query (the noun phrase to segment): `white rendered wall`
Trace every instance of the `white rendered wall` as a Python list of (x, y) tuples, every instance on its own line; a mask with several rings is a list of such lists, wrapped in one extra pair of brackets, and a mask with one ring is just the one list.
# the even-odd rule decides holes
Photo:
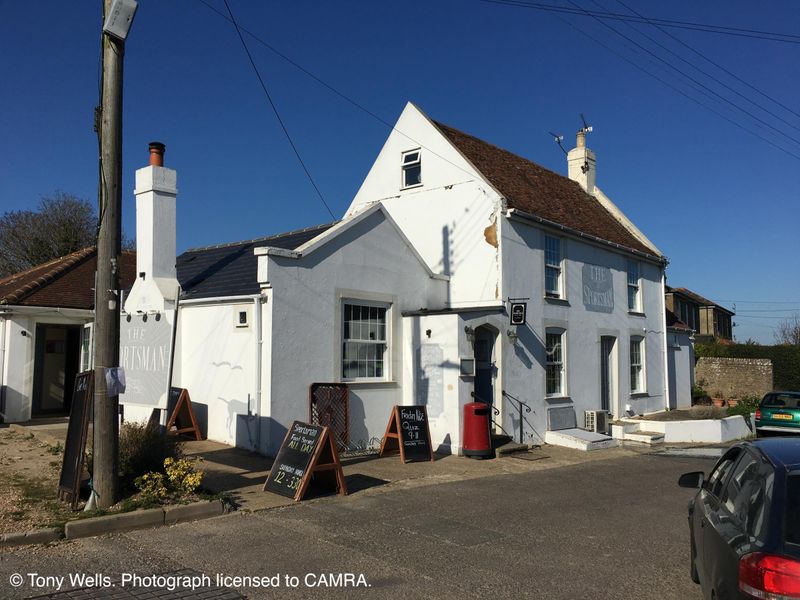
[[(253, 314), (255, 308), (253, 302), (231, 304), (182, 305), (179, 310), (175, 364), (173, 374), (173, 385), (188, 389), (196, 415), (202, 422), (201, 427), (206, 430), (208, 439), (250, 449), (255, 449), (257, 434), (257, 422), (248, 418), (248, 394), (251, 413), (257, 414), (255, 382), (255, 336)], [(240, 310), (247, 311), (249, 318), (249, 327), (235, 327), (235, 318)]]
[(274, 453), (281, 443), (287, 427), (295, 419), (308, 420), (308, 389), (312, 382), (341, 382), (341, 298), (356, 298), (392, 303), (388, 318), (390, 326), (390, 377), (385, 381), (350, 384), (350, 423), (352, 443), (365, 443), (384, 434), (392, 406), (403, 403), (403, 373), (408, 366), (404, 364), (404, 331), (401, 312), (426, 307), (433, 309), (444, 306), (445, 282), (433, 279), (382, 212), (377, 211), (310, 254), (299, 259), (268, 255), (258, 257), (263, 263), (258, 270), (266, 276), (270, 297), (268, 313), (271, 330), (270, 348), (265, 350), (265, 360), (269, 360), (270, 380), (263, 383), (265, 403), (270, 404), (261, 448), (266, 453)]
[[(432, 270), (451, 277), (448, 301), (451, 306), (471, 306), (499, 300), (500, 259), (495, 228), (501, 203), (499, 195), (418, 109), (409, 102), (347, 211), (348, 216), (377, 201), (381, 201)], [(401, 190), (401, 157), (404, 151), (420, 149), (422, 186)]]
[[(552, 407), (573, 406), (579, 427), (583, 425), (584, 411), (600, 409), (600, 344), (602, 335), (616, 337), (614, 356), (616, 392), (611, 399), (611, 412), (619, 416), (627, 405), (640, 414), (665, 409), (663, 334), (663, 316), (661, 306), (661, 268), (655, 264), (639, 261), (643, 315), (629, 313), (627, 305), (627, 260), (632, 256), (574, 239), (561, 236), (566, 297), (563, 301), (546, 300), (544, 293), (544, 229), (519, 222), (504, 221), (502, 231), (505, 283), (503, 295), (518, 298), (528, 298), (527, 326), (516, 328), (520, 340), (506, 352), (503, 367), (507, 392), (527, 401), (535, 413), (527, 416), (539, 434), (547, 430), (547, 410)], [(561, 398), (545, 398), (545, 331), (547, 327), (563, 327), (566, 331), (566, 390)], [(584, 264), (608, 267), (612, 274), (614, 306), (610, 313), (588, 310), (583, 304), (582, 269)], [(631, 336), (642, 336), (646, 341), (645, 361), (646, 393), (631, 395), (630, 390), (629, 344)], [(548, 230), (547, 235), (558, 235)]]

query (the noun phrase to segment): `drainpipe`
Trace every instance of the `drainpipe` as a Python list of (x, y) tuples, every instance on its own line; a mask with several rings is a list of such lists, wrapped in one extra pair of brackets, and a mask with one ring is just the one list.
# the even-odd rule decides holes
[[(252, 417), (256, 424), (256, 451), (260, 452), (261, 425), (260, 421), (262, 390), (262, 347), (263, 343), (262, 324), (262, 296), (253, 297), (254, 311), (255, 343), (255, 362), (254, 366), (255, 376), (255, 405)], [(247, 418), (251, 418), (250, 413)]]
[(666, 279), (665, 270), (662, 268), (661, 283), (661, 311), (662, 323), (661, 327), (662, 333), (662, 344), (664, 367), (663, 380), (664, 378), (665, 410), (670, 410), (669, 386), (669, 365), (667, 335), (666, 304), (665, 294), (666, 292)]
[(0, 318), (0, 422), (4, 422), (5, 400), (5, 359), (6, 337), (6, 332), (8, 319), (4, 316)]

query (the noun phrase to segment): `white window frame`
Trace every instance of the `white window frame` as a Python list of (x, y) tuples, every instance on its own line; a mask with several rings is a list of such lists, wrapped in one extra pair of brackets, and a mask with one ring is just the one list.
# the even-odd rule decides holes
[[(81, 371), (88, 370), (92, 370), (94, 367), (94, 323), (89, 322), (83, 325), (80, 338), (80, 356), (79, 358)], [(88, 344), (84, 343), (88, 340)]]
[[(421, 186), (422, 185), (421, 164), (421, 149), (419, 148), (413, 150), (409, 150), (402, 153), (401, 158), (401, 189), (409, 189)], [(406, 175), (408, 170), (414, 167), (419, 167), (420, 174), (418, 183), (408, 184), (407, 182)], [(416, 160), (406, 161), (410, 156), (416, 154)]]
[[(563, 239), (555, 236), (545, 235), (544, 240), (544, 289), (546, 298), (564, 299), (564, 279), (563, 264), (564, 260)], [(557, 243), (557, 250), (558, 256), (556, 262), (551, 262), (548, 257), (548, 246), (551, 241)], [(554, 291), (548, 290), (548, 269), (552, 269), (556, 271), (556, 288)]]
[[(339, 341), (340, 349), (339, 372), (340, 380), (344, 382), (377, 382), (390, 381), (391, 375), (392, 321), (392, 304), (388, 302), (375, 301), (354, 297), (341, 297), (340, 302), (340, 322)], [(369, 340), (357, 338), (345, 338), (345, 332), (346, 306), (354, 306), (385, 309), (384, 318), (384, 339)], [(360, 344), (366, 346), (372, 345), (376, 346), (383, 345), (384, 349), (382, 359), (382, 374), (378, 376), (368, 376), (346, 377), (345, 372), (345, 363), (347, 355), (346, 348), (346, 343)]]
[[(566, 384), (567, 380), (566, 341), (566, 331), (561, 328), (549, 328), (545, 330), (545, 397), (563, 397), (567, 396)], [(557, 368), (558, 376), (558, 389), (551, 391), (548, 390), (548, 374), (549, 368), (554, 366)], [(549, 342), (550, 336), (556, 336), (559, 338), (558, 343), (560, 347), (560, 355), (557, 360), (552, 360), (549, 348)]]
[[(629, 312), (643, 313), (641, 281), (641, 269), (639, 261), (627, 260), (627, 299)], [(631, 291), (633, 291), (633, 302), (631, 302)]]
[[(630, 388), (631, 394), (644, 394), (647, 390), (646, 365), (646, 339), (641, 336), (631, 336), (629, 343), (630, 382)], [(635, 361), (634, 352), (635, 346), (638, 350), (638, 362)]]

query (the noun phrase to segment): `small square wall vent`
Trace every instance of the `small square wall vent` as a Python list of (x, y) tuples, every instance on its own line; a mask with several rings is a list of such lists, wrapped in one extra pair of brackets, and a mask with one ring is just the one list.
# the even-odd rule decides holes
[(237, 328), (245, 328), (249, 327), (249, 311), (246, 309), (235, 308), (234, 313), (234, 323)]

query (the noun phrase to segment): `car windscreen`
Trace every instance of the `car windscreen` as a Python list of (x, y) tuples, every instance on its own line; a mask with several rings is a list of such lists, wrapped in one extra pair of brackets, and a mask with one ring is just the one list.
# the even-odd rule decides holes
[(773, 394), (769, 394), (762, 400), (761, 407), (796, 409), (800, 408), (800, 394), (787, 394), (775, 393)]
[(800, 545), (800, 471), (787, 476), (786, 515), (785, 542)]

